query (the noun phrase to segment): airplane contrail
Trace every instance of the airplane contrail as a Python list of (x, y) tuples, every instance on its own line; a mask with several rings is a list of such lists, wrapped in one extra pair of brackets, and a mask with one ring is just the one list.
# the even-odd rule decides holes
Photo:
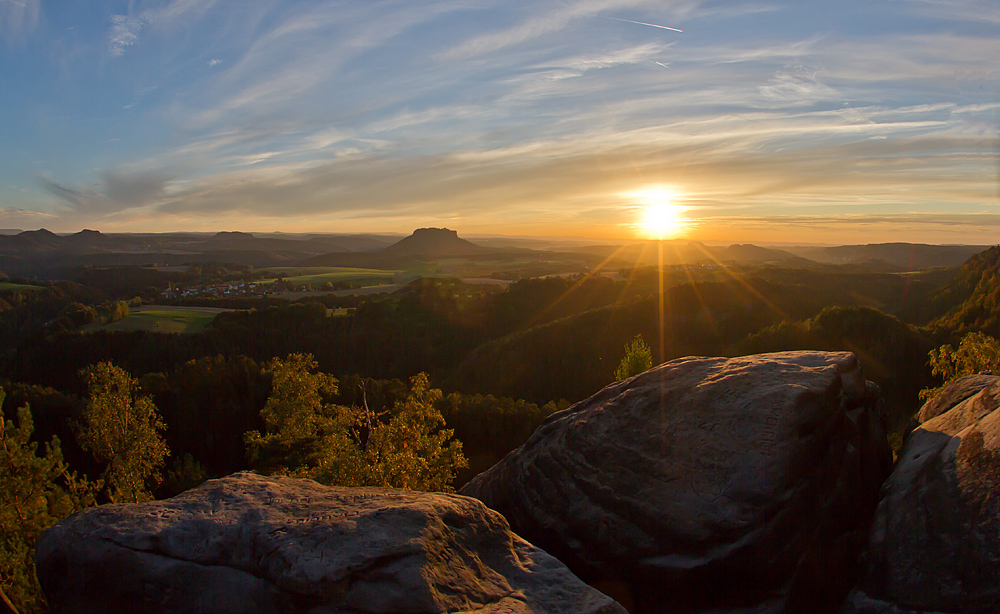
[(604, 18), (623, 22), (630, 23), (668, 30), (678, 32), (683, 32), (683, 30), (671, 27), (665, 26), (644, 22), (606, 16), (599, 16)]
[(657, 61), (654, 62), (662, 67), (669, 69), (671, 68), (669, 64), (668, 63), (664, 63)]

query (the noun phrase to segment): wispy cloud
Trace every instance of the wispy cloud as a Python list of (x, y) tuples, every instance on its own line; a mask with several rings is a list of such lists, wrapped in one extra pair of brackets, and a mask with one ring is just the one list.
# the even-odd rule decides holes
[(204, 13), (210, 9), (216, 0), (169, 0), (161, 5), (146, 9), (133, 14), (118, 14), (110, 16), (111, 26), (108, 33), (108, 48), (111, 55), (117, 57), (123, 55), (128, 49), (139, 42), (141, 32), (151, 25), (168, 26), (173, 22), (181, 18), (189, 18), (192, 13)]
[(553, 63), (557, 68), (564, 68), (578, 75), (590, 70), (606, 68), (637, 63), (650, 60), (666, 51), (672, 44), (647, 43), (640, 45), (632, 46), (625, 48), (611, 50), (605, 53), (582, 55), (567, 58)]
[[(991, 177), (983, 176), (978, 155), (934, 154), (979, 146), (976, 142), (958, 138), (905, 137), (879, 141), (862, 140), (807, 149), (766, 152), (751, 156), (741, 149), (732, 149), (722, 134), (716, 143), (692, 137), (642, 146), (633, 141), (595, 156), (593, 143), (539, 143), (497, 151), (416, 157), (364, 156), (324, 164), (298, 172), (280, 174), (270, 179), (244, 171), (208, 178), (164, 201), (163, 211), (188, 214), (207, 212), (264, 215), (280, 202), (286, 215), (340, 214), (425, 208), (430, 212), (456, 214), (490, 209), (503, 216), (513, 216), (511, 203), (544, 216), (543, 209), (558, 219), (560, 202), (585, 203), (595, 207), (638, 183), (667, 182), (680, 185), (691, 197), (716, 208), (776, 206), (783, 202), (795, 208), (799, 199), (835, 194), (840, 203), (861, 203), (873, 195), (894, 194), (894, 198), (926, 203), (951, 194), (988, 194)], [(911, 158), (928, 158), (944, 172), (938, 175), (923, 175), (912, 159), (899, 156), (905, 151)], [(692, 147), (700, 152), (696, 159), (690, 157)], [(831, 167), (829, 159), (844, 161)]]
[(157, 171), (114, 169), (103, 172), (97, 188), (85, 188), (65, 186), (45, 177), (37, 178), (46, 191), (62, 200), (75, 214), (96, 214), (103, 215), (143, 206), (156, 202), (164, 196), (165, 186), (171, 177), (167, 174)]
[(648, 6), (654, 3), (647, 0), (586, 0), (571, 3), (534, 15), (514, 26), (486, 34), (473, 37), (439, 55), (439, 59), (446, 60), (461, 59), (499, 51), (512, 46), (522, 44), (570, 27), (581, 18), (600, 16), (601, 12), (618, 9)]
[(388, 12), (375, 5), (323, 5), (282, 13), (274, 24), (252, 42), (239, 60), (208, 86), (212, 99), (204, 109), (190, 117), (189, 129), (200, 130), (219, 122), (245, 121), (249, 117), (255, 124), (262, 115), (286, 114), (308, 96), (321, 95), (326, 89), (338, 87), (337, 79), (350, 62), (405, 32), (449, 12), (464, 9), (465, 3), (453, 0), (404, 7)]
[(1000, 24), (1000, 6), (992, 0), (905, 0), (909, 6), (915, 8), (917, 12), (943, 20), (986, 24), (995, 26)]
[(127, 48), (138, 42), (140, 33), (148, 24), (147, 18), (141, 16), (113, 15), (111, 18), (112, 25), (108, 37), (108, 41), (109, 51), (112, 56), (120, 56), (124, 54)]
[(838, 91), (822, 82), (817, 69), (800, 66), (795, 66), (778, 71), (768, 84), (759, 88), (762, 96), (767, 100), (793, 106), (806, 105), (825, 100), (842, 100), (843, 96)]
[(24, 40), (35, 28), (38, 24), (41, 0), (0, 0), (0, 32), (9, 41), (19, 42)]
[(0, 208), (0, 225), (6, 228), (17, 227), (24, 225), (32, 226), (38, 224), (44, 224), (53, 221), (59, 217), (55, 214), (12, 207)]

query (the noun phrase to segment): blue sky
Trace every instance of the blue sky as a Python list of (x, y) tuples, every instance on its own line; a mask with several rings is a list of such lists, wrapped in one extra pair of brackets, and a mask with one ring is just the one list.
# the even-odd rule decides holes
[(446, 226), (467, 233), (633, 237), (649, 189), (669, 189), (687, 221), (685, 237), (720, 241), (996, 243), (1000, 224), (1000, 1), (992, 0), (701, 1), (697, 0), (370, 1), (166, 0), (154, 1), (0, 0), (0, 228), (123, 231), (223, 230), (309, 232), (408, 231), (421, 226)]

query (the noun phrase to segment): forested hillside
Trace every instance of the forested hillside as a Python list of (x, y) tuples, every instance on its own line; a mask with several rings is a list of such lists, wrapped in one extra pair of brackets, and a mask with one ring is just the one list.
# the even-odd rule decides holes
[(980, 331), (995, 336), (1000, 336), (1000, 247), (994, 246), (987, 250), (975, 255), (963, 264), (956, 277), (933, 296), (932, 300), (940, 306), (949, 308), (947, 313), (933, 322), (933, 328), (941, 334), (961, 335), (967, 332)]
[[(654, 363), (686, 355), (726, 355), (794, 349), (847, 349), (859, 354), (869, 377), (883, 388), (896, 427), (900, 429), (916, 406), (919, 389), (936, 384), (927, 366), (927, 351), (970, 330), (998, 334), (998, 247), (971, 257), (960, 269), (939, 268), (907, 273), (867, 272), (856, 267), (716, 266), (636, 267), (609, 272), (524, 279), (506, 286), (473, 285), (449, 278), (422, 278), (391, 294), (363, 296), (313, 295), (292, 302), (269, 297), (175, 299), (176, 304), (228, 308), (197, 334), (165, 334), (142, 329), (116, 331), (98, 324), (127, 316), (169, 284), (244, 274), (208, 264), (185, 270), (82, 269), (73, 283), (10, 279), (0, 286), (0, 372), (12, 406), (27, 402), (35, 408), (39, 441), (58, 434), (70, 462), (93, 475), (94, 465), (73, 441), (87, 389), (81, 374), (91, 365), (107, 360), (129, 372), (163, 411), (167, 440), (175, 460), (188, 455), (211, 475), (221, 475), (247, 466), (243, 433), (256, 428), (271, 385), (263, 365), (273, 358), (302, 352), (314, 356), (320, 370), (338, 377), (345, 404), (361, 403), (360, 390), (373, 406), (392, 407), (407, 379), (423, 371), (444, 393), (441, 409), (477, 467), (517, 445), (556, 404), (578, 401), (611, 381), (626, 344), (639, 335), (651, 346)], [(248, 241), (245, 237), (216, 237), (214, 242)]]

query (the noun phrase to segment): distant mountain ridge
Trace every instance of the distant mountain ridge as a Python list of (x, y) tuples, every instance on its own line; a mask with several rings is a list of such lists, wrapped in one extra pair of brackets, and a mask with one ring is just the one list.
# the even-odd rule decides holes
[(860, 264), (881, 261), (904, 270), (917, 270), (940, 266), (960, 266), (974, 255), (988, 249), (990, 245), (934, 245), (910, 243), (884, 243), (880, 244), (850, 245), (828, 247), (786, 247), (785, 251), (817, 262), (829, 264)]
[(313, 234), (284, 236), (279, 233), (254, 234), (237, 231), (210, 233), (102, 233), (93, 229), (63, 236), (44, 229), (0, 235), (0, 269), (9, 275), (59, 279), (80, 266), (110, 267), (121, 266), (201, 264), (207, 262), (263, 267), (274, 266), (342, 266), (394, 270), (408, 267), (411, 263), (453, 259), (484, 263), (503, 260), (527, 262), (521, 274), (533, 275), (534, 263), (573, 262), (576, 267), (618, 269), (649, 266), (704, 265), (768, 266), (815, 269), (853, 265), (856, 269), (877, 272), (908, 271), (947, 266), (958, 266), (985, 248), (978, 246), (895, 243), (826, 247), (809, 246), (776, 248), (736, 243), (725, 247), (709, 246), (697, 241), (647, 241), (613, 245), (581, 246), (575, 243), (562, 249), (548, 241), (539, 242), (537, 250), (525, 246), (532, 244), (522, 239), (519, 245), (488, 246), (461, 238), (456, 230), (430, 227), (416, 229), (410, 236)]
[(622, 245), (598, 245), (575, 248), (580, 252), (603, 255), (618, 265), (630, 262), (632, 266), (662, 264), (670, 266), (708, 264), (770, 265), (797, 268), (823, 268), (830, 265), (854, 265), (863, 269), (877, 271), (914, 271), (937, 267), (958, 267), (975, 254), (985, 251), (990, 246), (968, 245), (933, 245), (909, 243), (895, 243), (837, 246), (786, 246), (781, 248), (763, 247), (752, 244), (733, 244), (726, 247), (710, 246), (698, 241), (647, 241)]
[(391, 239), (369, 235), (306, 235), (298, 237), (256, 237), (249, 232), (225, 231), (211, 235), (190, 233), (108, 234), (88, 229), (74, 234), (60, 235), (45, 229), (10, 234), (0, 234), (0, 270), (9, 275), (49, 278), (63, 278), (76, 268), (82, 266), (112, 267), (117, 266), (139, 266), (151, 263), (163, 265), (178, 265), (215, 262), (261, 267), (298, 262), (322, 254), (338, 251), (351, 252), (380, 250), (389, 244)]
[(712, 264), (775, 265), (808, 268), (819, 264), (808, 259), (780, 249), (762, 247), (751, 244), (734, 244), (727, 247), (712, 247), (698, 241), (683, 242), (667, 241), (662, 242), (649, 241), (628, 245), (599, 245), (577, 248), (579, 252), (602, 255), (608, 258), (608, 265), (621, 266), (646, 266), (661, 263), (666, 266)]

